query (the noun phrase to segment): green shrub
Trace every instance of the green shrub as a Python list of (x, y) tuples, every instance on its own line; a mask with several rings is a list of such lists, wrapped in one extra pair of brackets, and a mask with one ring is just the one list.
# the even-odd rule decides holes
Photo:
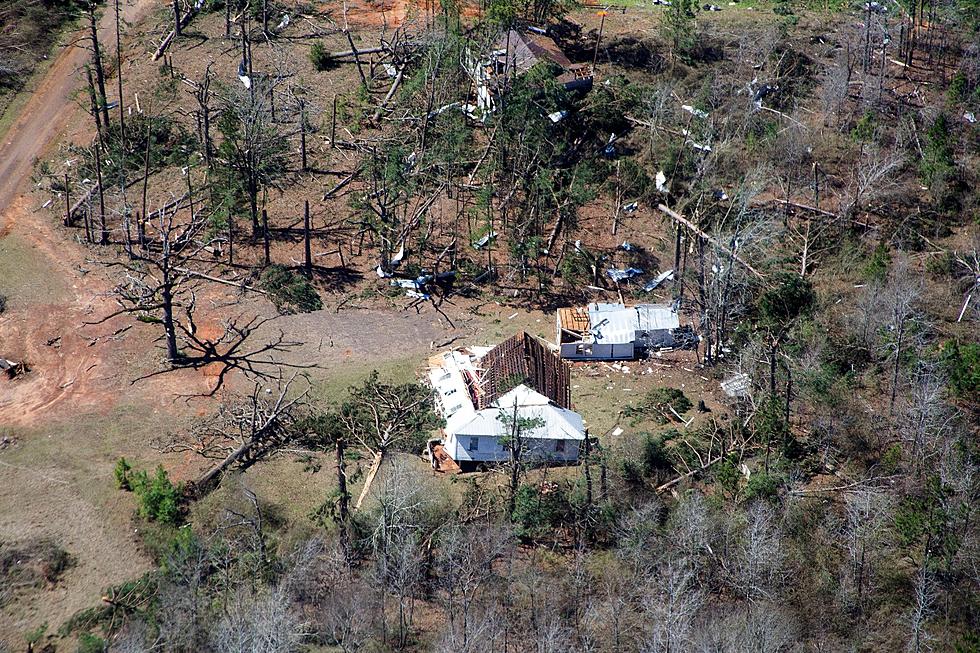
[(651, 476), (661, 471), (671, 471), (673, 467), (662, 438), (646, 433), (641, 445), (641, 461), (643, 472), (645, 476)]
[(714, 480), (720, 487), (723, 493), (733, 497), (736, 495), (741, 477), (737, 463), (737, 459), (733, 453), (727, 457), (716, 465), (714, 469)]
[(799, 316), (808, 312), (814, 305), (816, 297), (811, 283), (796, 273), (782, 273), (774, 276), (775, 285), (761, 294), (758, 303), (758, 308), (761, 316), (766, 323), (781, 327)]
[(969, 84), (965, 73), (961, 70), (956, 73), (950, 81), (948, 89), (948, 98), (951, 103), (960, 103), (967, 99), (969, 92)]
[(644, 485), (644, 475), (642, 465), (636, 461), (631, 459), (623, 459), (621, 465), (621, 476), (626, 484), (636, 487)]
[(157, 521), (167, 524), (177, 524), (180, 514), (180, 508), (181, 488), (172, 483), (163, 467), (159, 464), (153, 477), (149, 476), (145, 471), (141, 470), (132, 475), (130, 479), (130, 484), (137, 500), (137, 510), (140, 517), (152, 521)]
[(314, 69), (318, 71), (325, 71), (331, 69), (336, 65), (324, 43), (318, 40), (312, 43), (309, 56)]
[(263, 289), (269, 293), (269, 297), (280, 313), (289, 314), (320, 310), (323, 305), (320, 297), (312, 283), (304, 276), (281, 265), (271, 265), (262, 273), (260, 284)]
[(674, 388), (655, 388), (646, 394), (637, 408), (630, 408), (623, 412), (628, 415), (636, 415), (650, 417), (664, 424), (680, 419), (671, 412), (671, 408), (679, 415), (683, 415), (694, 406), (681, 390)]
[(924, 182), (931, 188), (951, 177), (955, 171), (955, 162), (951, 127), (948, 119), (944, 114), (940, 114), (927, 131), (923, 151), (923, 157), (920, 163), (920, 173)]
[(515, 497), (515, 507), (511, 516), (516, 528), (518, 536), (525, 539), (534, 539), (546, 536), (551, 529), (560, 524), (565, 513), (566, 503), (565, 498), (559, 488), (552, 484), (541, 487), (530, 485), (521, 485)]
[(892, 445), (883, 453), (879, 462), (879, 468), (882, 474), (887, 475), (893, 474), (898, 471), (902, 461), (902, 449), (901, 445), (896, 443)]
[(940, 279), (948, 279), (952, 277), (955, 270), (955, 258), (951, 252), (944, 251), (934, 256), (930, 256), (926, 261), (926, 270), (933, 276)]
[(974, 343), (959, 344), (955, 340), (945, 344), (940, 355), (947, 371), (950, 387), (955, 394), (961, 398), (973, 401), (980, 399), (980, 344)]
[(79, 638), (77, 652), (80, 653), (102, 653), (106, 648), (106, 644), (103, 639), (90, 633), (86, 632), (81, 634)]
[(870, 141), (874, 135), (876, 127), (876, 116), (871, 110), (865, 112), (857, 122), (851, 132), (851, 136), (855, 141), (864, 142)]
[(883, 243), (879, 243), (869, 258), (867, 263), (864, 268), (863, 275), (868, 281), (881, 282), (886, 278), (891, 261), (891, 255), (888, 249)]
[(758, 499), (773, 500), (777, 497), (778, 491), (778, 482), (776, 478), (764, 472), (760, 471), (752, 474), (747, 483), (744, 496), (748, 500)]
[(114, 470), (114, 476), (117, 489), (132, 491), (131, 478), (132, 467), (123, 456), (117, 460)]

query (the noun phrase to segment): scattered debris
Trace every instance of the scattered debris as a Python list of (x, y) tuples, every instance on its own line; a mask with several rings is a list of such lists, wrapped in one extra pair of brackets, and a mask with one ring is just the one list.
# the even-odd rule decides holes
[(29, 365), (23, 361), (19, 362), (12, 361), (4, 358), (0, 358), (0, 371), (5, 373), (10, 380), (14, 379), (19, 376), (26, 374), (30, 371)]
[(684, 346), (690, 339), (684, 328), (680, 327), (678, 314), (673, 306), (660, 304), (641, 304), (633, 306), (607, 303), (594, 303), (584, 307), (571, 307), (558, 309), (556, 341), (559, 345), (561, 357), (572, 360), (635, 360), (657, 350), (679, 347), (675, 334), (681, 334)]
[(620, 209), (625, 213), (630, 214), (636, 212), (638, 209), (638, 201), (634, 201), (623, 205)]
[(708, 113), (702, 110), (696, 108), (690, 105), (685, 105), (680, 106), (683, 110), (695, 116), (703, 119), (709, 117)]
[(632, 268), (622, 269), (622, 270), (611, 268), (606, 270), (607, 276), (617, 283), (637, 276), (643, 273), (642, 269)]
[(570, 113), (566, 110), (560, 110), (552, 113), (547, 116), (552, 122), (557, 124), (566, 117)]
[(720, 189), (714, 189), (712, 193), (713, 198), (719, 201), (726, 201), (730, 198), (725, 191)]
[(747, 373), (740, 372), (721, 382), (721, 386), (723, 390), (729, 397), (736, 398), (746, 397), (750, 394), (751, 386), (751, 382)]
[(657, 190), (662, 193), (669, 193), (669, 184), (667, 183), (667, 179), (663, 170), (657, 172), (655, 181), (656, 183)]
[(497, 232), (491, 231), (486, 234), (478, 240), (472, 244), (473, 248), (477, 250), (480, 250), (488, 245), (493, 240), (497, 237)]
[(963, 118), (972, 124), (974, 124), (978, 121), (974, 112), (965, 112)]
[(656, 278), (655, 278), (643, 286), (643, 290), (646, 292), (650, 292), (660, 286), (664, 281), (673, 280), (675, 271), (671, 269), (660, 273)]
[(238, 74), (238, 79), (242, 82), (246, 89), (251, 89), (251, 81), (249, 76), (248, 76), (244, 61), (239, 63)]

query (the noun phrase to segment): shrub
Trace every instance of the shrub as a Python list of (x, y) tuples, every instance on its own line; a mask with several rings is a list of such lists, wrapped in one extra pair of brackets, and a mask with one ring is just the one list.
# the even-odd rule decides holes
[(945, 343), (941, 353), (941, 358), (946, 368), (949, 379), (949, 386), (956, 395), (964, 399), (975, 400), (980, 399), (980, 343), (967, 343), (961, 345), (955, 341)]
[(694, 406), (679, 388), (656, 388), (647, 393), (637, 408), (628, 410), (626, 414), (638, 414), (654, 418), (659, 422), (664, 424), (680, 419), (672, 413), (671, 409), (679, 415), (682, 415)]
[(79, 653), (102, 653), (105, 649), (106, 642), (101, 638), (88, 632), (80, 634), (77, 651)]
[(269, 294), (270, 299), (280, 313), (287, 314), (316, 311), (322, 308), (322, 300), (311, 282), (304, 276), (280, 265), (271, 265), (262, 273), (260, 284)]
[(323, 42), (318, 40), (312, 43), (309, 56), (314, 69), (322, 72), (330, 69), (334, 67), (335, 63)]
[(944, 114), (940, 114), (927, 131), (923, 150), (923, 156), (920, 166), (920, 173), (926, 185), (935, 190), (935, 186), (953, 175), (955, 171), (955, 162), (953, 146), (953, 138), (948, 118)]
[(137, 499), (138, 513), (141, 517), (150, 521), (157, 521), (168, 524), (176, 524), (179, 518), (181, 489), (170, 481), (166, 472), (160, 464), (152, 478), (142, 469), (131, 476), (130, 483)]
[(673, 469), (672, 464), (668, 455), (662, 438), (646, 433), (641, 445), (641, 462), (644, 475), (651, 476), (661, 471), (669, 471)]
[(552, 484), (547, 484), (540, 487), (529, 485), (521, 485), (515, 497), (515, 507), (511, 516), (516, 528), (517, 535), (525, 539), (534, 539), (544, 536), (554, 527), (560, 524), (565, 511), (565, 499), (558, 487)]
[(117, 460), (114, 470), (114, 476), (117, 489), (132, 491), (131, 476), (132, 467), (123, 456)]
[(891, 256), (885, 244), (879, 243), (869, 258), (867, 263), (864, 268), (863, 275), (867, 280), (881, 282), (886, 278), (891, 261)]
[(744, 496), (747, 500), (762, 499), (771, 501), (777, 497), (778, 491), (778, 482), (776, 478), (764, 472), (760, 471), (752, 474), (748, 480)]
[(933, 276), (940, 279), (947, 279), (953, 276), (955, 269), (955, 258), (951, 252), (944, 251), (934, 256), (930, 256), (926, 261), (926, 270)]
[(783, 273), (776, 276), (774, 286), (762, 293), (759, 299), (758, 306), (761, 316), (767, 323), (778, 326), (783, 326), (794, 319), (810, 310), (815, 302), (816, 297), (810, 282), (799, 275), (794, 273)]
[(6, 296), (0, 293), (0, 316), (6, 311), (8, 301)]

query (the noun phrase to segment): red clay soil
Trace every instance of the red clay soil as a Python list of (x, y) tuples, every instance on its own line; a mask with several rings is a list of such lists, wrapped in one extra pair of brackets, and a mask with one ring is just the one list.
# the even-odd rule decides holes
[[(35, 211), (26, 193), (33, 165), (72, 123), (72, 118), (81, 112), (71, 98), (81, 85), (77, 71), (89, 55), (83, 40), (80, 45), (65, 47), (0, 144), (0, 240), (12, 234), (31, 248), (32, 264), (52, 278), (63, 279), (68, 295), (55, 304), (34, 303), (23, 309), (10, 308), (0, 319), (0, 355), (29, 363), (32, 372), (13, 381), (0, 380), (0, 425), (28, 426), (40, 415), (53, 416), (70, 398), (71, 410), (105, 409), (119, 398), (120, 391), (112, 381), (120, 375), (107, 358), (110, 347), (119, 348), (117, 331), (128, 323), (115, 319), (100, 325), (84, 326), (111, 312), (116, 307), (104, 296), (110, 285), (103, 276), (86, 272), (88, 252), (67, 239), (45, 211)], [(151, 0), (137, 0), (122, 3), (124, 21), (135, 23), (155, 7)], [(114, 22), (114, 12), (106, 11), (99, 25), (102, 39), (109, 40)]]
[[(440, 12), (439, 0), (348, 0), (348, 22), (359, 27), (387, 27), (391, 29), (398, 28), (415, 16), (424, 17), (427, 13), (431, 16)], [(461, 11), (464, 18), (473, 18), (479, 14), (479, 7), (474, 2), (464, 2)], [(330, 8), (335, 9), (335, 4), (330, 2)]]

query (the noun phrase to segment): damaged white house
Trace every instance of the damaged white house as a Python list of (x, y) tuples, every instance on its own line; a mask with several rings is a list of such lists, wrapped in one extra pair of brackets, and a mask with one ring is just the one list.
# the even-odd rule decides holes
[(508, 440), (512, 435), (511, 425), (515, 417), (530, 426), (520, 432), (523, 443), (523, 457), (526, 461), (571, 463), (578, 460), (580, 446), (587, 436), (584, 419), (569, 408), (569, 371), (567, 365), (537, 339), (522, 333), (493, 348), (475, 347), (457, 349), (430, 357), (426, 378), (433, 390), (437, 412), (446, 420), (443, 440), (429, 442), (430, 459), (435, 469), (459, 468), (467, 471), (481, 464), (507, 461), (510, 456)]

